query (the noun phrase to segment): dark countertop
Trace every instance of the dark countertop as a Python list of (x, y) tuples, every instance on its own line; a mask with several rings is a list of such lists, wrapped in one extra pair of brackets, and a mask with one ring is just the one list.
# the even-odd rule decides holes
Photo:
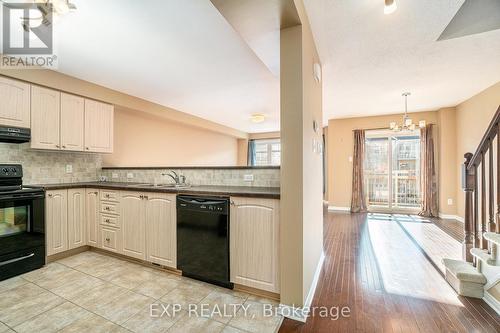
[(182, 194), (193, 195), (233, 196), (267, 198), (280, 199), (280, 188), (276, 187), (261, 187), (239, 186), (193, 186), (185, 189), (152, 187), (130, 186), (138, 183), (103, 182), (82, 182), (78, 183), (41, 184), (25, 185), (28, 187), (33, 187), (42, 188), (45, 190), (52, 190), (76, 188), (91, 188), (108, 189), (134, 191), (157, 192)]

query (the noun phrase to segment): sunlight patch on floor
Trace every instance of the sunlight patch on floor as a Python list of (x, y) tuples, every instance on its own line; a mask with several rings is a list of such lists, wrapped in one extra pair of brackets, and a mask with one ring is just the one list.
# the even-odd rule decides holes
[[(368, 220), (368, 228), (373, 248), (383, 280), (385, 291), (391, 293), (440, 302), (453, 305), (462, 306), (455, 292), (433, 266), (425, 257), (394, 219), (391, 215), (375, 214), (370, 214)], [(411, 219), (408, 217), (402, 217), (402, 219), (408, 219), (409, 224)]]
[(443, 258), (447, 258), (461, 260), (462, 258), (462, 248), (461, 243), (456, 240), (434, 224), (430, 223), (422, 223), (400, 222), (405, 229), (420, 246), (431, 259), (440, 269), (445, 274), (445, 267), (442, 261)]

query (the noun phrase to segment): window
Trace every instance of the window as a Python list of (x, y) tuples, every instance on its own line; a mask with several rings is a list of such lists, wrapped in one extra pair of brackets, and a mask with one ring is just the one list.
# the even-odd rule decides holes
[(281, 159), (281, 147), (279, 139), (269, 139), (264, 140), (251, 140), (249, 143), (249, 155), (248, 164), (252, 166), (279, 166)]
[(386, 209), (394, 210), (409, 209), (417, 209), (420, 205), (420, 135), (418, 131), (407, 133), (394, 133), (383, 131), (370, 131), (366, 133), (365, 150), (365, 166), (364, 170), (365, 184), (368, 205), (371, 210)]

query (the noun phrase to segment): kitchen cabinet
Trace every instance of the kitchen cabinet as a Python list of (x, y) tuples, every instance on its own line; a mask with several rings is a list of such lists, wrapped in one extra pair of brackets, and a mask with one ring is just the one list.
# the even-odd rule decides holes
[(122, 253), (121, 248), (122, 250), (121, 241), (121, 229), (113, 228), (101, 225), (100, 230), (101, 248), (109, 251), (118, 253)]
[(85, 151), (103, 153), (113, 153), (113, 141), (114, 109), (112, 105), (92, 100), (85, 99), (85, 124), (84, 129), (85, 134), (84, 138), (85, 144)]
[(2, 101), (0, 104), (0, 125), (17, 127), (30, 128), (31, 124), (30, 120), (31, 116), (30, 112), (31, 86), (23, 82), (3, 77), (0, 77), (0, 100)]
[(145, 225), (145, 195), (143, 192), (123, 191), (120, 197), (120, 212), (122, 235), (122, 253), (131, 257), (144, 260), (146, 259), (146, 248)]
[(31, 91), (31, 148), (42, 149), (61, 149), (60, 140), (60, 99), (61, 95), (59, 91), (54, 90), (37, 86), (32, 86)]
[(55, 190), (53, 191), (47, 191), (46, 196), (46, 228), (47, 250), (47, 255), (50, 256), (68, 250), (68, 227), (67, 204), (67, 190)]
[(86, 218), (86, 237), (87, 245), (97, 247), (99, 243), (99, 236), (100, 230), (99, 225), (100, 217), (99, 190), (95, 189), (85, 189), (85, 204), (86, 210), (85, 214)]
[(62, 150), (79, 151), (84, 151), (84, 98), (66, 93), (61, 93), (60, 104), (60, 147)]
[(176, 195), (163, 193), (145, 193), (145, 223), (146, 233), (147, 255), (147, 261), (169, 267), (176, 268)]
[(67, 206), (68, 216), (68, 249), (72, 249), (87, 245), (86, 244), (86, 228), (85, 215), (86, 207), (85, 203), (86, 191), (83, 189), (68, 189), (68, 202)]
[(230, 215), (230, 248), (231, 282), (271, 292), (279, 293), (279, 200), (270, 199), (248, 198), (232, 197)]

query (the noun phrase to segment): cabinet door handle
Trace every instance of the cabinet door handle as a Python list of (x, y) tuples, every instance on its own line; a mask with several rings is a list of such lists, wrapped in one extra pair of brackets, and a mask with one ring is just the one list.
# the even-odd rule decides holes
[(84, 149), (88, 150), (91, 148), (87, 147)]
[(109, 208), (111, 207), (107, 206), (106, 205), (105, 210), (109, 211), (111, 209)]
[(235, 202), (231, 200), (230, 203), (230, 205), (233, 205), (234, 207), (235, 203)]
[(110, 240), (110, 238), (109, 237), (105, 239), (108, 243)]
[(105, 222), (110, 223), (110, 219), (106, 219)]
[(60, 148), (60, 145), (56, 145), (55, 144), (56, 148)]
[(140, 195), (140, 199), (144, 199), (144, 196), (142, 195)]
[(48, 197), (51, 198), (53, 197), (53, 194), (48, 194)]
[(105, 197), (108, 198), (111, 196), (109, 194), (105, 194)]
[(145, 199), (149, 199), (149, 198), (146, 194), (144, 197)]
[(64, 145), (61, 147), (64, 149), (66, 149), (66, 146)]

